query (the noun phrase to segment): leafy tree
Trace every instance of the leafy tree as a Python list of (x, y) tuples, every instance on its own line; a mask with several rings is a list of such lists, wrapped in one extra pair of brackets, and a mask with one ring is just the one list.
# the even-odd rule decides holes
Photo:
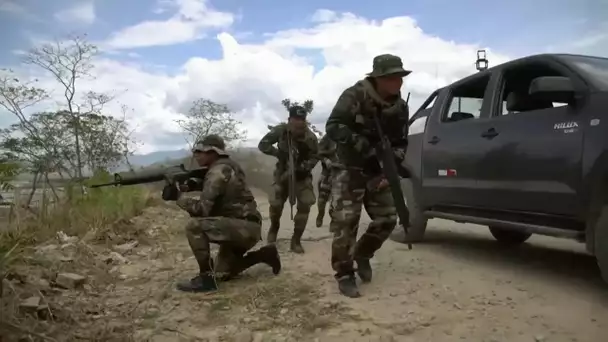
[(18, 174), (20, 170), (20, 167), (18, 163), (11, 158), (7, 155), (5, 156), (0, 156), (0, 190), (5, 191), (12, 189), (12, 185), (10, 183)]
[(176, 120), (177, 124), (182, 128), (188, 136), (188, 142), (192, 145), (197, 141), (210, 134), (216, 134), (222, 137), (227, 144), (244, 140), (246, 137), (246, 131), (240, 128), (242, 123), (234, 117), (234, 113), (224, 104), (219, 104), (207, 99), (202, 98), (193, 102), (184, 120)]
[(66, 174), (71, 178), (78, 175), (78, 161), (84, 163), (91, 171), (104, 170), (114, 167), (122, 160), (129, 146), (128, 129), (124, 120), (119, 120), (114, 117), (88, 113), (79, 116), (79, 135), (81, 143), (80, 157), (76, 148), (76, 137), (74, 133), (75, 118), (69, 113), (65, 111), (50, 113), (34, 113), (28, 119), (28, 126), (34, 128), (37, 134), (18, 134), (26, 130), (24, 122), (14, 124), (0, 132), (0, 147), (11, 152), (20, 160), (27, 162), (31, 172), (57, 172), (61, 175)]

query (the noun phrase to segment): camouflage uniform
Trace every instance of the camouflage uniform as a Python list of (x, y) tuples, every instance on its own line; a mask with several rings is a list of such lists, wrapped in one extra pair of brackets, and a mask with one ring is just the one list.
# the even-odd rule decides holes
[(210, 243), (217, 243), (220, 247), (217, 258), (218, 272), (226, 278), (234, 276), (252, 265), (262, 262), (271, 265), (276, 275), (280, 270), (280, 262), (276, 248), (270, 246), (245, 254), (250, 249), (261, 239), (261, 218), (255, 199), (248, 187), (245, 175), (240, 166), (225, 153), (223, 140), (219, 136), (211, 135), (195, 146), (193, 151), (207, 153), (213, 151), (219, 155), (218, 159), (210, 165), (204, 180), (202, 192), (199, 199), (184, 197), (177, 199), (177, 205), (192, 216), (186, 227), (186, 234), (191, 248), (200, 268), (200, 274), (192, 280), (178, 284), (178, 289), (186, 291), (207, 291), (216, 289), (214, 274), (214, 263), (211, 258)]
[[(394, 148), (396, 157), (403, 158), (407, 144), (407, 122), (409, 114), (407, 105), (400, 95), (388, 100), (382, 99), (376, 91), (374, 78), (386, 75), (394, 75), (407, 76), (411, 71), (403, 70), (401, 58), (391, 55), (382, 55), (374, 58), (374, 69), (367, 77), (348, 88), (341, 94), (326, 123), (326, 131), (328, 136), (337, 143), (338, 167), (335, 172), (332, 187), (332, 204), (334, 208), (330, 228), (334, 234), (331, 261), (340, 290), (345, 296), (354, 297), (360, 296), (354, 277), (353, 260), (357, 262), (357, 272), (364, 282), (371, 281), (371, 271), (370, 260), (388, 237), (394, 228), (397, 220), (396, 211), (389, 187), (377, 187), (384, 177), (374, 149), (380, 141), (373, 118), (374, 114), (379, 116), (382, 128)], [(363, 205), (372, 221), (360, 239), (356, 241), (358, 224), (360, 217)]]
[[(331, 179), (332, 163), (336, 163), (337, 159), (336, 152), (336, 144), (330, 139), (328, 135), (324, 135), (319, 142), (319, 156), (321, 157), (322, 169), (319, 181), (318, 182), (318, 199), (317, 203), (318, 209), (318, 215), (316, 221), (316, 226), (321, 227), (323, 223), (323, 219), (325, 214), (325, 208), (331, 194)], [(332, 216), (333, 208), (330, 204), (329, 214)]]
[[(297, 150), (295, 161), (296, 167), (295, 174), (296, 182), (295, 186), (297, 202), (297, 212), (294, 217), (294, 230), (291, 242), (291, 250), (297, 253), (303, 253), (304, 251), (301, 245), (301, 238), (304, 232), (308, 219), (310, 208), (316, 201), (313, 189), (311, 172), (318, 161), (318, 140), (313, 131), (306, 127), (305, 131), (297, 135), (291, 133), (292, 145)], [(274, 243), (280, 226), (280, 220), (285, 203), (289, 196), (288, 177), (288, 132), (290, 128), (288, 124), (281, 124), (272, 128), (261, 140), (258, 147), (261, 152), (278, 158), (274, 173), (274, 193), (270, 201), (269, 215), (271, 223), (267, 238), (268, 243)], [(290, 112), (290, 116), (295, 114)], [(272, 146), (277, 143), (277, 147)]]

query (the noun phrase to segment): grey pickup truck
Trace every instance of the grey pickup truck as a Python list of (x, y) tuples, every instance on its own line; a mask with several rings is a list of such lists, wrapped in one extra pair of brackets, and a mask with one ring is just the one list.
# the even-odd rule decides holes
[(435, 91), (411, 117), (407, 158), (405, 163), (413, 176), (404, 181), (404, 192), (410, 211), (409, 239), (415, 242), (423, 239), (428, 218), (438, 218), (485, 225), (499, 243), (514, 245), (524, 243), (533, 233), (575, 239), (585, 244), (587, 250), (596, 257), (604, 279), (608, 282), (608, 58), (563, 54), (541, 54), (514, 60), (479, 72)]

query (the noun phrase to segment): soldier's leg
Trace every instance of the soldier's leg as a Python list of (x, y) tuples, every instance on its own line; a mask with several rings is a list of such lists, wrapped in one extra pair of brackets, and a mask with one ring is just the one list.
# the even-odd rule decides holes
[(285, 202), (288, 197), (288, 188), (285, 182), (280, 182), (277, 180), (273, 186), (273, 195), (269, 202), (269, 211), (270, 225), (267, 237), (267, 243), (275, 243), (280, 225), (280, 220), (282, 215)]
[(367, 282), (371, 281), (372, 277), (372, 269), (369, 261), (390, 235), (396, 225), (397, 217), (393, 199), (389, 186), (380, 190), (372, 189), (368, 189), (364, 199), (364, 203), (366, 210), (372, 221), (365, 232), (356, 244), (354, 254), (354, 258), (357, 263), (357, 271), (362, 281)]
[(291, 251), (300, 254), (305, 252), (301, 244), (301, 239), (306, 227), (311, 207), (316, 201), (313, 189), (312, 178), (308, 178), (297, 182), (296, 186), (297, 206), (297, 212), (294, 218), (294, 232), (291, 241)]
[(329, 171), (323, 170), (320, 179), (318, 183), (318, 200), (317, 204), (318, 210), (318, 214), (316, 220), (316, 226), (321, 228), (323, 221), (325, 215), (325, 211), (326, 205), (329, 199), (331, 191), (331, 176)]
[(281, 264), (276, 246), (272, 245), (265, 246), (256, 251), (251, 251), (246, 254), (244, 254), (256, 244), (261, 233), (261, 225), (256, 222), (231, 218), (220, 218), (215, 218), (216, 221), (213, 226), (215, 230), (222, 231), (217, 234), (210, 230), (209, 234), (210, 240), (220, 244), (220, 253), (223, 249), (230, 252), (223, 255), (230, 254), (227, 270), (224, 279), (227, 280), (235, 276), (246, 269), (258, 263), (265, 263), (273, 268), (273, 273), (278, 274), (281, 268)]
[(177, 284), (177, 289), (189, 292), (206, 292), (216, 290), (217, 286), (215, 278), (213, 274), (213, 264), (210, 253), (210, 241), (209, 236), (205, 233), (207, 223), (204, 219), (194, 218), (188, 222), (185, 229), (188, 241), (199, 267), (199, 275), (187, 281), (182, 281)]
[(362, 179), (362, 175), (358, 172), (350, 170), (340, 170), (336, 172), (332, 182), (332, 200), (333, 212), (331, 217), (330, 230), (334, 235), (332, 243), (332, 252), (331, 261), (340, 292), (347, 297), (356, 297), (360, 296), (355, 280), (352, 253), (355, 244), (358, 224), (361, 213), (363, 199), (365, 192), (365, 183)]

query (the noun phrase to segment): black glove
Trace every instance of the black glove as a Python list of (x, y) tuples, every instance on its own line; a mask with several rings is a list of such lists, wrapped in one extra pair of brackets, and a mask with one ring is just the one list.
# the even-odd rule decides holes
[(178, 188), (177, 188), (175, 184), (168, 184), (163, 188), (161, 196), (163, 200), (168, 201), (175, 201), (179, 198), (180, 194), (180, 192)]

